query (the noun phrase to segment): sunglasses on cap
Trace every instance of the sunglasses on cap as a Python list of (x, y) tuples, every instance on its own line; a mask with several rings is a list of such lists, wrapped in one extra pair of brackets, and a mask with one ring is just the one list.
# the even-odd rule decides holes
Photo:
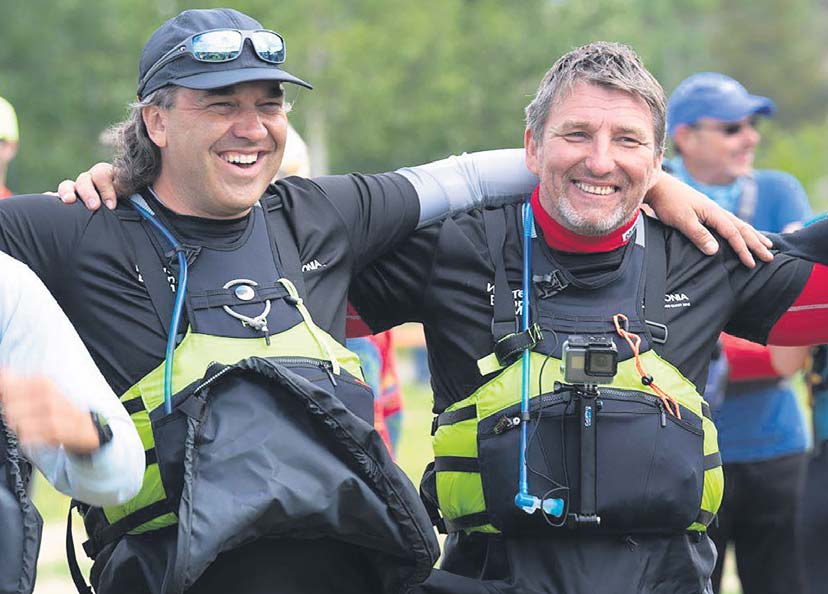
[(757, 114), (746, 120), (737, 122), (727, 122), (709, 125), (702, 125), (697, 122), (689, 126), (695, 129), (706, 130), (712, 130), (717, 131), (726, 136), (734, 136), (742, 132), (742, 131), (746, 126), (756, 130), (760, 118)]
[(278, 33), (268, 30), (215, 29), (194, 34), (164, 54), (147, 72), (140, 82), (138, 92), (139, 96), (149, 80), (166, 65), (182, 56), (189, 55), (199, 62), (212, 63), (222, 63), (237, 59), (241, 54), (246, 40), (250, 39), (256, 54), (261, 60), (273, 64), (284, 64), (286, 52), (284, 40)]

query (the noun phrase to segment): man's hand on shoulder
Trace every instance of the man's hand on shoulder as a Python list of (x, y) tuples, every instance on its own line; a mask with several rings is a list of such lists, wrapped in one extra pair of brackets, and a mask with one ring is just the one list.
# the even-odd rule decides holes
[(73, 203), (80, 199), (89, 210), (97, 210), (101, 205), (101, 201), (108, 209), (115, 209), (117, 202), (117, 196), (114, 184), (114, 169), (112, 165), (101, 161), (87, 171), (79, 174), (75, 181), (65, 180), (58, 185), (57, 194), (63, 202), (68, 204)]
[(744, 265), (750, 268), (755, 266), (754, 255), (766, 263), (774, 258), (768, 248), (772, 246), (771, 241), (747, 223), (720, 207), (708, 197), (668, 174), (659, 175), (659, 180), (646, 196), (646, 203), (652, 208), (659, 219), (665, 224), (675, 228), (693, 242), (698, 249), (709, 256), (715, 254), (719, 248), (718, 243), (705, 225), (710, 227), (729, 243)]
[(41, 376), (20, 376), (5, 369), (0, 374), (0, 403), (4, 420), (9, 429), (17, 435), (21, 445), (31, 448), (40, 447), (57, 447), (62, 445), (67, 452), (76, 455), (89, 455), (100, 447), (99, 434), (88, 411), (79, 408), (62, 394), (51, 380)]

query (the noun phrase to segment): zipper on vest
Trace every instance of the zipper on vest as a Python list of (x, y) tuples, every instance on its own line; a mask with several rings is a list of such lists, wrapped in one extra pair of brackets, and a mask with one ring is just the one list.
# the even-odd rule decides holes
[[(601, 395), (620, 400), (628, 400), (646, 403), (659, 409), (661, 426), (666, 427), (668, 418), (675, 424), (691, 432), (702, 436), (705, 432), (702, 428), (694, 426), (685, 419), (678, 419), (671, 414), (668, 414), (662, 401), (657, 397), (637, 392), (624, 392), (609, 388), (600, 388)], [(696, 415), (691, 410), (687, 414)]]
[(660, 419), (660, 426), (663, 428), (667, 426), (667, 413), (663, 402), (657, 397), (636, 392), (625, 392), (616, 390), (609, 388), (602, 388), (600, 391), (601, 396), (608, 396), (617, 399), (643, 402), (649, 405), (658, 407)]
[(334, 387), (338, 386), (333, 370), (333, 364), (329, 361), (300, 357), (277, 357), (277, 362), (287, 367), (315, 367), (324, 371), (327, 375), (331, 383)]
[(643, 402), (663, 409), (663, 402), (657, 397), (642, 393), (616, 390), (611, 388), (599, 388), (600, 396), (606, 396), (613, 397), (620, 400), (629, 400)]
[(220, 370), (215, 374), (205, 380), (194, 390), (194, 394), (199, 392), (203, 389), (207, 387), (231, 371), (236, 366), (227, 366)]

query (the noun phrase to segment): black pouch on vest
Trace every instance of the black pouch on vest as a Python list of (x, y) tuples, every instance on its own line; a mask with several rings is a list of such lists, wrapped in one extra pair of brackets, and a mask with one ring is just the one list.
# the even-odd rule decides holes
[(377, 571), (377, 578), (388, 592), (402, 591), (426, 578), (438, 552), (430, 521), (409, 481), (396, 466), (367, 418), (361, 418), (342, 402), (373, 404), (371, 389), (343, 371), (332, 382), (329, 373), (317, 365), (302, 365), (294, 361), (253, 357), (223, 368), (213, 367), (193, 395), (204, 403), (199, 415), (186, 417), (186, 430), (177, 437), (183, 441), (183, 487), (178, 513), (178, 541), (174, 567), (167, 577), (170, 592), (181, 592), (192, 586), (217, 555), (261, 538), (332, 539), (353, 545)]
[[(642, 393), (605, 389), (595, 402), (596, 460), (596, 510), (601, 519), (600, 524), (582, 529), (602, 533), (672, 533), (684, 530), (695, 521), (700, 507), (704, 478), (702, 454), (703, 433), (700, 419), (682, 407), (682, 420), (664, 412), (657, 398)], [(563, 498), (567, 514), (581, 512), (580, 411), (579, 399), (562, 392), (532, 399), (527, 453), (529, 493), (542, 498)], [(478, 451), (484, 495), (494, 525), (506, 534), (540, 534), (550, 529), (549, 523), (565, 525), (565, 520), (549, 516), (545, 522), (540, 511), (529, 516), (514, 504), (519, 464), (520, 426), (507, 426), (501, 419), (519, 417), (519, 407), (515, 406), (481, 421), (478, 428)]]

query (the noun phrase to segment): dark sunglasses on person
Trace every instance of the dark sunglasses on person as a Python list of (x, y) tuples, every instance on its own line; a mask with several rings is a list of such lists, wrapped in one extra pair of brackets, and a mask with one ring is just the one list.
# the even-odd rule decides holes
[(745, 127), (749, 127), (753, 129), (757, 128), (760, 117), (758, 116), (752, 116), (749, 119), (737, 122), (726, 122), (705, 126), (700, 125), (698, 122), (690, 126), (696, 129), (707, 130), (714, 130), (719, 132), (726, 136), (733, 136), (741, 133)]
[(139, 83), (139, 94), (151, 78), (162, 68), (171, 62), (185, 55), (190, 55), (197, 61), (209, 63), (220, 63), (235, 60), (241, 55), (245, 40), (250, 39), (256, 54), (261, 60), (273, 64), (284, 64), (286, 51), (284, 40), (279, 34), (269, 30), (216, 29), (197, 33), (187, 38), (162, 56), (148, 71)]

